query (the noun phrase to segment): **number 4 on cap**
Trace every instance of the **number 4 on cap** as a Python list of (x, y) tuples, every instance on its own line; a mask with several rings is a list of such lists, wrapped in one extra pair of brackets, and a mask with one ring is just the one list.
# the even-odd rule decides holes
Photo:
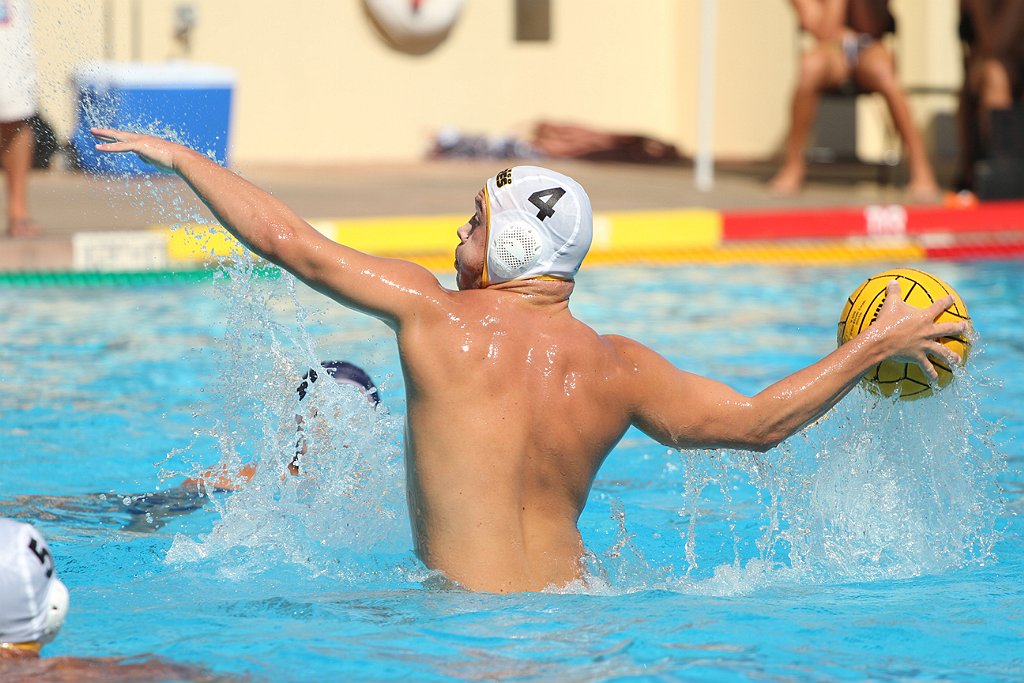
[(562, 197), (565, 193), (564, 189), (560, 187), (554, 187), (547, 189), (538, 191), (534, 193), (529, 197), (529, 201), (539, 209), (537, 216), (541, 221), (553, 216), (554, 212), (554, 206)]

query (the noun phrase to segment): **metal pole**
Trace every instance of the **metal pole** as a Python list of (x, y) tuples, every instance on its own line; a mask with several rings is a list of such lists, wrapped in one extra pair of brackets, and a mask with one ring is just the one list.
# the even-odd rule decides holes
[(142, 9), (139, 0), (133, 0), (131, 7), (132, 45), (132, 62), (139, 62), (141, 59), (141, 32), (142, 28), (141, 13)]
[(700, 191), (710, 191), (714, 184), (713, 152), (716, 28), (717, 0), (702, 0), (701, 4), (699, 69), (698, 90), (698, 116), (697, 145), (695, 161), (695, 186)]

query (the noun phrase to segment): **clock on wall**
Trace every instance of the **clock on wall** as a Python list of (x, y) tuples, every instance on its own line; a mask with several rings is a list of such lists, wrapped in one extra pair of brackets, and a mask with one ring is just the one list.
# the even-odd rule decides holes
[(458, 19), (464, 0), (364, 0), (364, 5), (371, 20), (382, 36), (394, 49), (413, 54), (423, 54), (432, 50), (443, 42)]

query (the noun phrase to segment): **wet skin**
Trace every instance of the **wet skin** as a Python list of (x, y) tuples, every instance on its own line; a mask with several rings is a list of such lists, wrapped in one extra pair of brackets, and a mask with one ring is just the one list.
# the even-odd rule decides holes
[(370, 256), (326, 239), (279, 201), (194, 151), (154, 137), (97, 129), (102, 151), (133, 152), (183, 178), (211, 209), (220, 222), (251, 249), (342, 304), (382, 319), (395, 333), (407, 389), (406, 455), (409, 506), (416, 550), (423, 562), (468, 589), (498, 592), (539, 590), (581, 579), (583, 544), (576, 524), (599, 466), (631, 424), (669, 447), (769, 449), (823, 414), (854, 386), (867, 369), (888, 356), (918, 362), (934, 377), (926, 352), (954, 363), (953, 354), (935, 339), (965, 333), (963, 323), (934, 324), (935, 317), (952, 302), (942, 299), (929, 309), (916, 309), (890, 295), (875, 325), (822, 360), (747, 398), (719, 382), (677, 369), (656, 352), (622, 336), (600, 335), (572, 316), (568, 304), (574, 283), (543, 280), (513, 281), (480, 288), (486, 245), (486, 211), (478, 194), (473, 218), (459, 229), (455, 261), (459, 291), (447, 290), (428, 270), (407, 261)]

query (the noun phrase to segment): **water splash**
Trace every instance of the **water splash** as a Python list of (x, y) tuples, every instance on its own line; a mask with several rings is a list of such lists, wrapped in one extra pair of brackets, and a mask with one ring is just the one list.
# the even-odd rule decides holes
[[(215, 348), (202, 350), (216, 357), (217, 369), (202, 388), (193, 416), (196, 425), (191, 442), (171, 452), (159, 464), (162, 479), (174, 489), (183, 477), (198, 477), (211, 466), (232, 474), (253, 463), (256, 473), (247, 484), (239, 478), (234, 491), (207, 491), (197, 486), (188, 494), (209, 494), (204, 506), (217, 516), (210, 532), (195, 538), (177, 534), (165, 558), (170, 564), (208, 562), (226, 579), (270, 571), (282, 562), (307, 568), (309, 574), (360, 577), (408, 569), (410, 536), (406, 517), (401, 445), (402, 419), (383, 406), (375, 410), (357, 390), (328, 381), (315, 382), (300, 405), (295, 389), (303, 373), (328, 358), (338, 358), (339, 351), (322, 352), (307, 329), (310, 315), (297, 298), (294, 279), (286, 274), (276, 281), (259, 276), (268, 264), (241, 248), (221, 256), (213, 243), (218, 237), (202, 225), (209, 221), (198, 199), (176, 178), (126, 172), (113, 155), (100, 157), (108, 167), (103, 176), (112, 198), (121, 197), (135, 207), (145, 206), (173, 230), (183, 230), (215, 270), (213, 291), (227, 302), (226, 332)], [(127, 121), (115, 90), (82, 99), (82, 115), (86, 125), (107, 127), (112, 119), (128, 130), (156, 135), (191, 147), (188, 135), (142, 113)], [(298, 415), (305, 419), (301, 436), (307, 443), (299, 477), (286, 475), (289, 463), (296, 455)]]
[[(215, 253), (214, 235), (204, 227), (212, 222), (209, 213), (184, 183), (147, 165), (133, 155), (97, 152), (92, 148), (97, 141), (89, 132), (90, 127), (116, 128), (160, 137), (197, 150), (220, 163), (224, 161), (215, 150), (203, 148), (189, 132), (127, 104), (123, 90), (108, 83), (109, 78), (100, 63), (78, 65), (75, 73), (80, 85), (78, 107), (79, 124), (72, 138), (72, 166), (81, 165), (95, 172), (95, 177), (104, 183), (111, 202), (110, 211), (116, 215), (121, 207), (128, 206), (132, 212), (145, 205), (147, 212), (154, 214), (155, 221), (184, 231), (196, 247), (209, 254)], [(202, 117), (205, 113), (196, 109), (190, 116)]]
[(757, 542), (760, 554), (741, 567), (741, 557), (734, 559), (730, 582), (724, 567), (716, 567), (714, 577), (698, 589), (740, 591), (777, 580), (823, 583), (907, 578), (940, 573), (969, 565), (982, 565), (995, 559), (993, 549), (1000, 536), (997, 523), (1005, 502), (998, 481), (1006, 460), (992, 439), (998, 428), (980, 414), (978, 393), (987, 382), (966, 372), (950, 387), (927, 400), (901, 401), (880, 398), (858, 388), (822, 422), (767, 456), (739, 458), (736, 462), (768, 496), (762, 533)]
[[(252, 480), (229, 493), (213, 494), (212, 504), (218, 518), (211, 531), (197, 539), (177, 535), (166, 557), (171, 564), (211, 560), (221, 575), (235, 579), (275, 568), (282, 562), (307, 568), (311, 576), (326, 574), (356, 580), (397, 570), (409, 544), (408, 522), (405, 517), (401, 441), (402, 420), (383, 406), (374, 407), (356, 388), (323, 380), (310, 384), (305, 399), (299, 402), (295, 389), (301, 375), (323, 357), (304, 327), (309, 314), (296, 299), (294, 279), (285, 275), (276, 287), (253, 276), (254, 260), (242, 260), (226, 267), (218, 290), (232, 302), (225, 340), (224, 364), (210, 385), (215, 397), (206, 414), (199, 417), (206, 441), (218, 444), (221, 466), (234, 473), (248, 460), (257, 466)], [(286, 474), (301, 435), (307, 451), (299, 457), (300, 476)], [(177, 454), (193, 476), (201, 470), (202, 454)], [(293, 307), (296, 325), (279, 323), (275, 311)], [(180, 476), (181, 472), (166, 467), (166, 476)], [(297, 430), (297, 415), (303, 419), (301, 434)]]
[(793, 470), (810, 473), (807, 487), (792, 488), (783, 501), (782, 513), (790, 523), (778, 536), (789, 544), (792, 566), (828, 580), (896, 579), (938, 573), (970, 564), (982, 564), (993, 559), (993, 547), (1000, 536), (995, 525), (1005, 503), (997, 481), (1006, 461), (991, 439), (997, 428), (981, 416), (975, 386), (968, 375), (930, 400), (891, 401), (860, 392), (818, 430), (821, 445), (810, 461), (807, 451), (795, 450), (789, 457)]
[(611, 546), (587, 559), (591, 577), (567, 592), (617, 593), (656, 589), (711, 595), (745, 594), (778, 584), (824, 584), (908, 578), (992, 563), (1005, 501), (998, 482), (1007, 460), (993, 439), (1000, 428), (980, 414), (981, 395), (995, 388), (977, 358), (974, 370), (963, 372), (951, 386), (926, 400), (908, 401), (880, 398), (858, 388), (822, 420), (766, 455), (729, 451), (688, 451), (677, 454), (679, 465), (665, 467), (682, 471), (682, 504), (676, 512), (681, 521), (677, 550), (685, 560), (683, 568), (671, 565), (651, 551), (653, 543), (638, 532), (644, 525), (627, 519), (627, 510), (617, 498), (610, 501), (610, 518), (619, 530)]

